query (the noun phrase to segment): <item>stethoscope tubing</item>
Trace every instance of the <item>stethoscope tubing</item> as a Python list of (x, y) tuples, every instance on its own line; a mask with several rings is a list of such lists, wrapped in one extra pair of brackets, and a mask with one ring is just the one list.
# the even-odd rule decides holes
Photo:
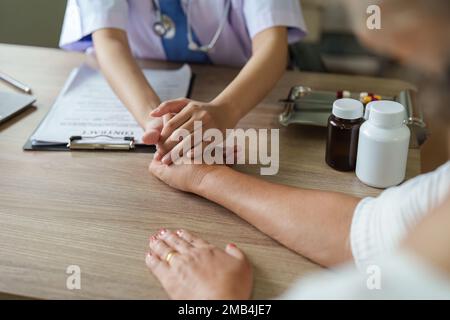
[[(188, 0), (187, 9), (187, 31), (188, 43), (188, 48), (193, 51), (199, 51), (207, 53), (213, 49), (216, 45), (222, 33), (225, 28), (227, 17), (231, 9), (231, 0), (227, 0), (223, 16), (220, 22), (217, 30), (212, 39), (208, 45), (199, 45), (194, 41), (193, 36), (191, 20), (191, 4), (189, 0)], [(159, 0), (152, 0), (153, 6), (154, 11), (155, 9), (157, 20), (153, 25), (153, 29), (156, 34), (161, 37), (165, 37), (171, 30), (175, 28), (173, 22), (166, 23), (160, 8)]]

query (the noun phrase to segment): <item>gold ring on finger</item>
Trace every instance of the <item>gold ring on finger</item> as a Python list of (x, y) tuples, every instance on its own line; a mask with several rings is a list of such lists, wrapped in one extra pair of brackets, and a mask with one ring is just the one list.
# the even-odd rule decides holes
[(176, 251), (171, 251), (166, 255), (165, 260), (166, 262), (170, 264), (171, 261), (176, 254), (178, 254), (178, 252)]

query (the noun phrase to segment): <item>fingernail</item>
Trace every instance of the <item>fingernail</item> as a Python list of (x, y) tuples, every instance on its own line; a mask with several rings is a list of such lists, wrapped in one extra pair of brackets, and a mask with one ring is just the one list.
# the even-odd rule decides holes
[(149, 239), (150, 242), (156, 241), (157, 240), (156, 236), (152, 235)]
[(147, 253), (145, 258), (145, 262), (148, 267), (152, 267), (154, 265), (155, 259), (150, 252), (148, 253)]
[(151, 262), (153, 260), (153, 256), (152, 256), (151, 252), (147, 252), (145, 256), (145, 261), (147, 264)]
[(178, 236), (181, 236), (183, 232), (182, 230), (177, 230), (176, 233)]
[(163, 236), (163, 235), (167, 233), (167, 229), (162, 229), (159, 231), (159, 235)]
[(229, 247), (236, 248), (237, 247), (236, 244), (232, 243), (231, 244), (230, 242)]

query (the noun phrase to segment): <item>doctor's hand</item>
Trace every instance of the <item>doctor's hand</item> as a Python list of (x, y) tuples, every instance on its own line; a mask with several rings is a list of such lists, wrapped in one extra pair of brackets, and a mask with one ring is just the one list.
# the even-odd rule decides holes
[[(155, 155), (155, 159), (160, 160), (165, 164), (172, 164), (171, 152), (175, 152), (181, 156), (185, 156), (182, 151), (188, 146), (195, 147), (193, 138), (195, 129), (194, 124), (197, 120), (201, 122), (203, 131), (212, 128), (218, 129), (225, 135), (226, 129), (230, 129), (234, 128), (237, 122), (225, 108), (215, 104), (199, 102), (184, 98), (164, 102), (150, 114), (153, 117), (161, 117), (167, 115), (173, 115), (169, 121), (165, 124), (161, 132), (160, 140), (157, 146), (158, 150)], [(187, 130), (190, 134), (181, 141), (178, 138), (182, 129)]]
[(164, 123), (167, 123), (170, 119), (170, 115), (166, 115), (163, 117), (149, 117), (143, 129), (144, 129), (144, 133), (142, 137), (142, 142), (147, 145), (155, 145), (160, 141), (161, 133), (163, 129), (164, 125)]
[(146, 265), (160, 282), (170, 298), (180, 300), (242, 300), (250, 298), (252, 289), (252, 270), (250, 264), (242, 251), (235, 244), (228, 244), (224, 250), (218, 248), (184, 230), (179, 230), (175, 232), (162, 228), (158, 233), (150, 237), (149, 244), (149, 250), (145, 259)]
[(144, 129), (144, 133), (142, 137), (142, 142), (147, 145), (156, 145), (158, 142), (160, 138), (161, 133), (163, 126), (163, 119), (161, 118), (152, 118), (146, 122)]

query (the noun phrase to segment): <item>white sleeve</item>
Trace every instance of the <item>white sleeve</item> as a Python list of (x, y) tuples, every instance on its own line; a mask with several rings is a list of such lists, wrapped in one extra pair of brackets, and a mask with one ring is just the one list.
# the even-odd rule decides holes
[(408, 299), (412, 300), (421, 299), (432, 299), (437, 300), (450, 299), (450, 283), (447, 276), (423, 260), (408, 252), (396, 252), (379, 260), (379, 265), (371, 266), (364, 270), (356, 270), (353, 265), (349, 265), (310, 276), (300, 281), (279, 298), (289, 300), (311, 300), (315, 299), (336, 300), (389, 300)]
[(260, 32), (266, 29), (277, 26), (284, 26), (288, 27), (289, 33), (289, 43), (297, 42), (306, 35), (306, 27), (302, 13), (299, 0), (244, 0), (244, 6), (243, 10), (248, 30), (251, 38)]
[(88, 46), (92, 44), (90, 40), (86, 40), (94, 31), (105, 28), (114, 28), (126, 30), (128, 22), (128, 4), (127, 0), (69, 0), (67, 4), (63, 27), (60, 40), (60, 47), (67, 50), (82, 51), (86, 50)]
[(359, 203), (354, 213), (350, 234), (351, 249), (356, 264), (360, 269), (368, 265), (372, 265), (377, 258), (396, 249), (399, 243), (406, 235), (424, 216), (443, 202), (450, 191), (450, 162), (447, 163), (435, 171), (415, 178), (398, 187), (388, 189), (376, 198), (366, 198)]

